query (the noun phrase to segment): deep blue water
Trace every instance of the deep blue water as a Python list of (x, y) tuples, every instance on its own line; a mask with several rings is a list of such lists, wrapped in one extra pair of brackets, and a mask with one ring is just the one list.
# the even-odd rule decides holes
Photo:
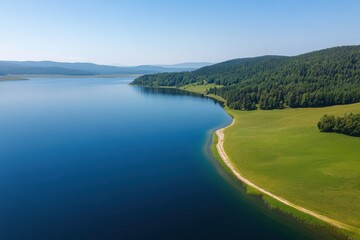
[(231, 120), (219, 104), (210, 99), (164, 91), (156, 91), (127, 85), (130, 78), (103, 79), (99, 78), (48, 79), (44, 78), (25, 81), (14, 81), (0, 82), (0, 240), (105, 239), (296, 239), (320, 239), (326, 236), (268, 209), (260, 200), (245, 194), (240, 184), (224, 172), (208, 152), (211, 130), (229, 124)]

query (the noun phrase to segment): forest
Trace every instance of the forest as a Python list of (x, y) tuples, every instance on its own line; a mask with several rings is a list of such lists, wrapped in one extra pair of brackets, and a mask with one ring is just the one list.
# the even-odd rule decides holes
[(343, 117), (336, 117), (333, 115), (324, 115), (320, 120), (318, 123), (318, 127), (321, 132), (334, 132), (352, 136), (360, 137), (360, 114), (355, 114), (351, 113), (349, 114), (348, 114)]
[(170, 73), (165, 73), (149, 75), (144, 75), (134, 80), (132, 84), (136, 85), (152, 87), (167, 86), (178, 87), (190, 84), (197, 84), (214, 83), (219, 86), (208, 89), (206, 94), (214, 94), (224, 98), (230, 108), (241, 110), (252, 110), (260, 108), (266, 110), (274, 109), (306, 107), (320, 107), (360, 102), (360, 46), (343, 46), (317, 51), (292, 57), (278, 56), (268, 56), (237, 59), (201, 68), (192, 72)]

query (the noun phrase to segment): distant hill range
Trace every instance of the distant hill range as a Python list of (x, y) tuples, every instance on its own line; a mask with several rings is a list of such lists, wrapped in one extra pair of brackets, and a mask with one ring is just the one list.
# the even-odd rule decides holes
[(251, 58), (236, 59), (201, 68), (191, 72), (171, 73), (164, 73), (142, 76), (134, 80), (132, 84), (136, 85), (157, 87), (162, 86), (183, 86), (189, 84), (207, 84), (212, 83), (218, 86), (209, 88), (206, 93), (218, 95), (226, 99), (229, 107), (240, 110), (269, 109), (277, 109), (287, 107), (317, 107), (360, 102), (360, 46), (344, 46), (326, 49), (291, 57), (285, 56), (266, 56)]
[(211, 65), (213, 65), (213, 63), (207, 62), (189, 62), (187, 63), (182, 63), (170, 65), (158, 65), (160, 66), (168, 68), (192, 69), (194, 70), (197, 69)]
[(0, 75), (7, 75), (11, 74), (15, 75), (28, 74), (48, 74), (71, 75), (90, 75), (113, 74), (148, 74), (168, 72), (174, 72), (191, 71), (210, 64), (211, 63), (184, 63), (172, 65), (147, 65), (124, 67), (101, 65), (90, 63), (71, 63), (63, 62), (41, 61), (0, 61)]

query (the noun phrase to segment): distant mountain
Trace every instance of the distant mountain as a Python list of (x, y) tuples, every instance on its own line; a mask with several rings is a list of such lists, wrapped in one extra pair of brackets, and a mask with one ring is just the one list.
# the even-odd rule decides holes
[(132, 84), (144, 86), (183, 86), (189, 84), (199, 84), (212, 83), (218, 86), (207, 89), (207, 94), (214, 94), (222, 97), (227, 100), (227, 105), (231, 108), (243, 110), (266, 109), (280, 109), (286, 107), (319, 107), (360, 102), (360, 46), (346, 46), (326, 49), (291, 57), (281, 56), (270, 56), (236, 59), (201, 68), (191, 72), (173, 73), (164, 73), (142, 76), (134, 80)]
[(156, 66), (148, 65), (125, 67), (111, 66), (105, 65), (101, 65), (90, 63), (70, 63), (64, 62), (42, 61), (0, 61), (0, 75), (13, 74), (50, 74), (73, 75), (88, 75), (111, 74), (148, 74), (168, 72), (174, 72), (191, 71), (196, 69), (198, 67), (195, 67), (196, 63), (183, 64), (163, 66)]
[(161, 65), (159, 66), (170, 68), (185, 68), (194, 70), (197, 69), (201, 68), (206, 66), (213, 65), (213, 63), (207, 62), (185, 62), (187, 63), (182, 63), (170, 65)]
[(71, 75), (94, 75), (95, 73), (90, 71), (86, 71), (78, 69), (77, 70), (66, 68), (65, 68), (58, 66), (51, 66), (45, 67), (40, 64), (33, 64), (35, 65), (27, 64), (23, 64), (20, 62), (0, 62), (0, 75), (15, 74), (50, 74)]

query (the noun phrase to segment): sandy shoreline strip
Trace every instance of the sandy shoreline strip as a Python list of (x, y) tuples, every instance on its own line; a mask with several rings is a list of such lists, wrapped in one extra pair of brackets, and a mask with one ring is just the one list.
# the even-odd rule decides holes
[(359, 234), (360, 234), (360, 229), (357, 228), (330, 218), (292, 203), (258, 186), (249, 180), (244, 177), (235, 169), (225, 151), (223, 145), (225, 136), (224, 135), (224, 130), (227, 128), (232, 126), (235, 122), (234, 118), (232, 123), (226, 127), (217, 130), (216, 133), (218, 137), (218, 142), (216, 146), (218, 152), (223, 161), (232, 172), (240, 181), (249, 186), (255, 189), (261, 193), (261, 194), (269, 196), (274, 199), (301, 212), (305, 213), (325, 222), (335, 227), (342, 229)]

